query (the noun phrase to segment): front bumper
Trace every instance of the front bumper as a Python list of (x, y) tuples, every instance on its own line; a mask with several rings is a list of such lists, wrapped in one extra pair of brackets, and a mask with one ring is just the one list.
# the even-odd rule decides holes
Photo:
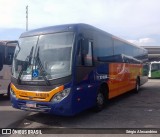
[[(18, 99), (15, 97), (11, 95), (11, 101), (12, 105), (14, 108), (23, 110), (28, 111), (39, 112), (52, 114), (66, 116), (70, 116), (74, 115), (74, 114), (71, 107), (71, 102), (66, 99), (65, 99), (58, 103), (55, 103), (55, 104), (51, 102), (40, 102), (36, 101), (24, 100)], [(29, 107), (25, 104), (28, 104), (26, 103), (35, 104), (36, 107)]]

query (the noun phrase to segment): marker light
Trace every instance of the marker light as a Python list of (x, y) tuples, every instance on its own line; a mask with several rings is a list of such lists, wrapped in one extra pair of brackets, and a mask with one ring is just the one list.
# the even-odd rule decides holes
[(55, 94), (51, 100), (51, 102), (57, 103), (61, 101), (68, 96), (70, 92), (70, 88), (66, 88), (68, 89), (64, 89), (63, 91), (59, 92), (56, 94)]

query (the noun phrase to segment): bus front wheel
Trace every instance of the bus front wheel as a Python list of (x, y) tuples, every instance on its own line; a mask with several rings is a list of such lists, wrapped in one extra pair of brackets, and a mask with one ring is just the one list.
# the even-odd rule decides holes
[(102, 110), (105, 106), (107, 101), (107, 92), (105, 87), (104, 87), (100, 88), (100, 89), (97, 94), (96, 101), (95, 111), (98, 112)]

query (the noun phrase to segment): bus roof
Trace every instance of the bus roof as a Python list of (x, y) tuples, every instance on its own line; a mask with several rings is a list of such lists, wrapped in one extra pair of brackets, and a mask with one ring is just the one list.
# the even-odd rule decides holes
[(9, 41), (0, 41), (0, 45), (4, 45)]
[(127, 43), (130, 45), (143, 49), (147, 51), (147, 50), (142, 47), (139, 46), (129, 42), (125, 40), (115, 36), (105, 31), (90, 25), (82, 23), (77, 23), (79, 24), (68, 24), (53, 26), (46, 27), (42, 28), (36, 29), (22, 33), (20, 37), (23, 38), (21, 37), (26, 37), (40, 35), (54, 33), (58, 32), (71, 31), (76, 31), (80, 28), (89, 29), (93, 29), (97, 31), (98, 32), (104, 33), (105, 34), (114, 39), (116, 39), (122, 42)]
[[(0, 41), (0, 46), (6, 46), (7, 43), (10, 42), (18, 42), (15, 40), (3, 40), (5, 41)], [(16, 45), (11, 43), (7, 46), (15, 46)]]
[(65, 24), (67, 25), (63, 25), (51, 26), (42, 28), (36, 29), (22, 33), (20, 37), (24, 37), (33, 36), (45, 34), (53, 33), (67, 31), (72, 31), (76, 30), (76, 28), (78, 24)]

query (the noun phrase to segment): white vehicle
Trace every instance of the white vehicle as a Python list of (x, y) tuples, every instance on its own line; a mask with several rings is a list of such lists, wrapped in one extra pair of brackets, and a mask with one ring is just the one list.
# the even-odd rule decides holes
[(11, 67), (14, 53), (15, 47), (16, 46), (15, 43), (17, 41), (0, 41), (0, 95), (8, 94), (7, 95), (9, 96), (10, 81), (11, 79)]

